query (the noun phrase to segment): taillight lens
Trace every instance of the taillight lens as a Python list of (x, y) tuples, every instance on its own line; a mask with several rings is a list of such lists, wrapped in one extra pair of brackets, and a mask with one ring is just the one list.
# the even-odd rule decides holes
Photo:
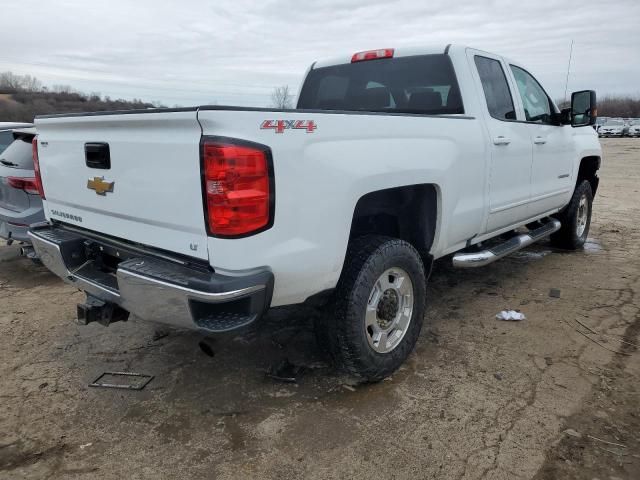
[(32, 149), (33, 159), (35, 178), (35, 183), (37, 191), (42, 199), (46, 199), (42, 183), (38, 154), (37, 136), (35, 136), (32, 141)]
[(213, 141), (205, 141), (202, 148), (205, 204), (209, 233), (216, 236), (244, 236), (268, 228), (272, 219), (272, 202), (273, 194), (270, 175), (270, 168), (267, 149), (251, 145), (229, 143)]
[(7, 181), (8, 185), (16, 189), (22, 190), (30, 194), (36, 194), (36, 195), (40, 193), (38, 189), (36, 178), (30, 177), (26, 178), (22, 177), (7, 177)]

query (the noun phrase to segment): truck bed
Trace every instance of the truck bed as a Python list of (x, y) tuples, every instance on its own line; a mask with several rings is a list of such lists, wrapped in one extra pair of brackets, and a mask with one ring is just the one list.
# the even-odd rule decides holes
[[(276, 274), (276, 305), (303, 301), (308, 293), (333, 287), (340, 271), (357, 200), (370, 191), (404, 185), (409, 175), (416, 184), (433, 183), (449, 192), (440, 205), (444, 217), (461, 219), (438, 231), (433, 253), (438, 256), (459, 248), (480, 230), (483, 214), (487, 153), (481, 124), (469, 115), (419, 115), (407, 114), (201, 106), (193, 108), (59, 115), (38, 117), (39, 153), (46, 198), (45, 207), (47, 218), (136, 243), (207, 260), (215, 269), (233, 271), (265, 265), (275, 270), (286, 269), (286, 285), (281, 285)], [(202, 136), (245, 140), (267, 146), (272, 153), (275, 185), (275, 218), (272, 227), (262, 233), (235, 240), (207, 236), (203, 204), (199, 147)], [(111, 164), (109, 169), (91, 168), (86, 164), (86, 143), (108, 143)], [(113, 191), (100, 194), (87, 187), (90, 180), (113, 184)]]

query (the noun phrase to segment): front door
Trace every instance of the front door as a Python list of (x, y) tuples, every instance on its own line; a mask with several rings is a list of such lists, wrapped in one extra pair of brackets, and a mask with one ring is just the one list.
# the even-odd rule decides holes
[(531, 195), (530, 212), (531, 216), (540, 215), (564, 206), (570, 199), (575, 181), (572, 177), (572, 168), (574, 163), (571, 136), (574, 130), (568, 125), (561, 126), (555, 121), (553, 113), (554, 109), (552, 102), (544, 90), (532, 75), (518, 66), (510, 65), (517, 87), (533, 149), (533, 156), (531, 180)]

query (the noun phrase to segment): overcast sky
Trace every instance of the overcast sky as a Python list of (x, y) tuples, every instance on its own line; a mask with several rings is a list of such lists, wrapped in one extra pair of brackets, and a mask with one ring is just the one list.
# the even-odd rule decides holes
[(563, 97), (570, 42), (575, 41), (569, 89), (595, 88), (599, 94), (640, 94), (640, 0), (595, 1), (591, 0), (443, 0), (384, 0), (249, 1), (243, 0), (0, 0), (0, 71), (35, 75), (47, 85), (68, 84), (83, 92), (96, 92), (113, 97), (159, 100), (167, 105), (190, 105), (207, 103), (267, 106), (273, 87), (287, 84), (296, 92), (306, 69), (313, 60), (374, 48), (459, 43), (509, 56), (528, 66), (554, 98)]

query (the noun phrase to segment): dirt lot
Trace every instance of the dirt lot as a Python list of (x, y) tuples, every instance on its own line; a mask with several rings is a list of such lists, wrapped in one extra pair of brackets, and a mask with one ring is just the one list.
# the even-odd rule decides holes
[[(17, 247), (0, 247), (0, 478), (89, 478), (93, 479), (166, 478), (337, 478), (550, 479), (559, 478), (640, 479), (640, 353), (635, 348), (640, 332), (640, 139), (606, 139), (604, 161), (589, 242), (584, 252), (564, 253), (542, 244), (483, 269), (456, 272), (446, 258), (436, 264), (429, 288), (430, 308), (421, 339), (409, 362), (392, 378), (375, 385), (356, 385), (329, 369), (313, 343), (310, 312), (301, 309), (276, 312), (251, 331), (209, 339), (215, 356), (209, 357), (198, 348), (199, 334), (163, 330), (154, 325), (132, 320), (105, 328), (95, 325), (80, 327), (74, 324), (75, 306), (84, 296), (43, 269), (18, 256)], [(137, 371), (156, 376), (142, 392), (91, 388), (87, 385), (103, 371)], [(297, 384), (284, 384), (267, 377), (264, 372), (284, 358), (306, 369)], [(524, 322), (499, 322), (493, 316), (505, 307), (521, 309), (528, 317)], [(550, 288), (561, 289), (560, 299), (549, 296)]]

